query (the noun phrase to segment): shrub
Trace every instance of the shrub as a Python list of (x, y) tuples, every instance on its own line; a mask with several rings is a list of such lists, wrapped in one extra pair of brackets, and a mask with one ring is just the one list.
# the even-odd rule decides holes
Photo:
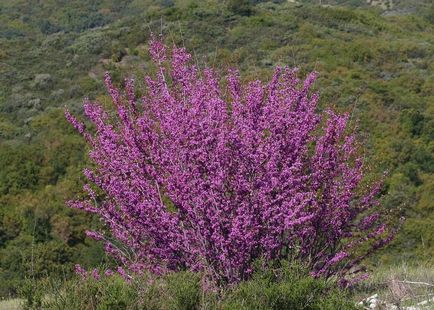
[(253, 8), (251, 3), (250, 0), (229, 0), (228, 5), (228, 9), (234, 13), (239, 15), (246, 16), (250, 16), (252, 13)]
[(46, 292), (49, 296), (43, 301), (43, 309), (144, 309), (139, 307), (138, 291), (136, 291), (134, 286), (127, 284), (121, 277), (105, 277), (99, 280), (91, 277), (84, 279), (75, 279), (64, 282), (52, 283), (54, 282), (47, 282), (45, 287), (51, 290)]
[(276, 270), (263, 270), (254, 274), (252, 280), (241, 283), (229, 293), (222, 303), (222, 309), (310, 309), (316, 309), (320, 310), (333, 309), (356, 309), (355, 304), (346, 292), (333, 288), (331, 284), (323, 280), (315, 279), (309, 276), (305, 269), (300, 266), (284, 263), (282, 267)]
[(24, 298), (23, 307), (25, 309), (39, 309), (42, 307), (43, 301), (43, 297), (44, 293), (42, 287), (38, 286), (38, 282), (33, 279), (28, 278), (23, 281), (23, 283), (20, 292), (19, 292), (22, 298)]
[(276, 269), (258, 269), (251, 280), (242, 282), (235, 286), (224, 290), (219, 294), (213, 291), (205, 291), (201, 288), (199, 275), (191, 272), (178, 272), (159, 278), (155, 278), (146, 275), (137, 277), (129, 283), (124, 281), (119, 276), (115, 275), (109, 277), (103, 276), (98, 281), (91, 277), (84, 279), (75, 279), (56, 285), (46, 285), (49, 289), (49, 297), (43, 303), (44, 309), (165, 309), (172, 310), (217, 309), (317, 309), (356, 309), (354, 300), (344, 291), (334, 288), (332, 284), (320, 279), (315, 279), (310, 276), (305, 268), (284, 262), (283, 267)]
[(378, 210), (376, 196), (381, 186), (362, 183), (363, 163), (358, 153), (354, 135), (347, 127), (349, 116), (326, 110), (323, 118), (317, 111), (318, 94), (310, 91), (317, 73), (311, 73), (302, 84), (297, 78), (295, 70), (278, 67), (268, 85), (256, 80), (243, 86), (236, 71), (232, 70), (220, 87), (220, 77), (211, 69), (200, 70), (189, 62), (191, 57), (184, 49), (175, 47), (169, 60), (166, 46), (154, 39), (150, 44), (150, 52), (158, 72), (155, 78), (145, 77), (147, 88), (141, 101), (136, 100), (133, 80), (127, 80), (125, 96), (115, 87), (107, 73), (105, 81), (117, 113), (106, 112), (99, 103), (86, 101), (84, 107), (85, 113), (95, 127), (95, 136), (90, 135), (83, 124), (66, 111), (66, 117), (85, 138), (91, 147), (90, 156), (95, 165), (83, 172), (91, 183), (84, 186), (89, 198), (70, 202), (70, 206), (94, 213), (104, 220), (108, 233), (88, 232), (89, 236), (104, 242), (106, 251), (134, 273), (149, 270), (158, 274), (182, 270), (201, 271), (214, 285), (223, 286), (251, 277), (253, 262), (261, 257), (270, 263), (294, 257), (307, 262), (314, 276), (337, 277), (344, 283), (359, 271), (358, 264), (369, 254), (385, 244), (392, 238), (394, 231), (387, 226)]

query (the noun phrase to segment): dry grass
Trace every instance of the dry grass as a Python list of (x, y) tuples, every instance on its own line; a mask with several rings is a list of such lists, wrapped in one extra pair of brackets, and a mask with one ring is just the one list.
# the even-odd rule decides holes
[(434, 266), (431, 264), (426, 264), (414, 266), (403, 264), (403, 265), (384, 268), (380, 268), (374, 271), (369, 279), (357, 287), (357, 299), (362, 300), (371, 295), (378, 294), (379, 305), (378, 309), (389, 309), (392, 304), (398, 309), (405, 309), (406, 307), (415, 306), (419, 303), (426, 301), (431, 301), (420, 307), (420, 309), (434, 309)]
[(22, 300), (20, 299), (12, 299), (8, 300), (0, 300), (0, 309), (3, 310), (18, 310), (22, 309)]

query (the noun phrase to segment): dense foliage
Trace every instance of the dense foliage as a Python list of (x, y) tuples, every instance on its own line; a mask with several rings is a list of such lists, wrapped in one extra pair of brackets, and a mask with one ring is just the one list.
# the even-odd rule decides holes
[[(175, 310), (208, 309), (225, 309), (229, 310), (250, 309), (306, 309), (315, 310), (356, 309), (355, 304), (348, 292), (339, 290), (331, 283), (310, 277), (305, 268), (294, 265), (285, 264), (280, 268), (269, 270), (256, 270), (251, 280), (242, 282), (237, 286), (223, 291), (219, 293), (211, 291), (203, 291), (198, 274), (183, 272), (171, 274), (155, 279), (147, 275), (136, 278), (128, 284), (118, 275), (100, 275), (96, 270), (84, 280), (76, 278), (67, 282), (57, 281), (47, 281), (39, 283), (39, 287), (32, 287), (31, 283), (27, 284), (23, 291), (24, 305), (29, 309), (88, 309), (171, 309)], [(53, 297), (44, 299), (45, 292), (51, 293)]]
[[(52, 274), (63, 274), (72, 269), (74, 261), (90, 267), (104, 260), (101, 249), (84, 234), (86, 227), (98, 227), (100, 222), (65, 207), (64, 201), (75, 196), (81, 189), (80, 172), (86, 161), (84, 144), (64, 120), (62, 107), (66, 105), (73, 113), (80, 113), (82, 97), (86, 95), (103, 103), (108, 101), (103, 89), (102, 76), (108, 69), (115, 83), (122, 83), (121, 77), (128, 74), (138, 81), (143, 79), (143, 68), (152, 71), (146, 51), (150, 30), (167, 33), (167, 40), (194, 51), (194, 59), (200, 66), (205, 61), (220, 69), (238, 65), (245, 80), (250, 80), (249, 74), (269, 78), (273, 67), (280, 64), (299, 65), (302, 74), (314, 70), (321, 71), (317, 84), (321, 91), (320, 107), (333, 102), (337, 110), (351, 111), (351, 119), (359, 118), (359, 132), (363, 132), (367, 158), (374, 168), (372, 174), (388, 172), (383, 203), (387, 208), (400, 210), (407, 220), (394, 242), (374, 263), (394, 262), (404, 259), (411, 261), (432, 259), (434, 248), (431, 224), (434, 220), (432, 197), (434, 185), (433, 137), (433, 86), (434, 81), (433, 10), (431, 0), (396, 1), (397, 9), (383, 13), (379, 10), (292, 4), (252, 1), (250, 16), (243, 16), (228, 9), (222, 1), (122, 1), (122, 8), (119, 1), (42, 1), (37, 5), (29, 1), (0, 0), (0, 295), (14, 294), (22, 279), (27, 276), (43, 277)], [(38, 26), (45, 19), (57, 28), (56, 32), (44, 31)], [(91, 25), (84, 19), (92, 14), (104, 16), (99, 24)], [(355, 6), (363, 3), (347, 1)], [(326, 1), (334, 5), (339, 1)]]
[(218, 286), (232, 284), (249, 278), (254, 261), (262, 258), (271, 263), (292, 257), (311, 262), (311, 272), (317, 276), (339, 276), (340, 281), (349, 269), (353, 275), (359, 272), (358, 263), (366, 256), (389, 242), (394, 236), (377, 209), (379, 186), (364, 185), (362, 192), (363, 162), (357, 152), (354, 135), (346, 132), (349, 115), (339, 115), (328, 109), (324, 118), (317, 114), (318, 93), (311, 94), (311, 87), (317, 75), (312, 72), (300, 86), (295, 69), (277, 67), (270, 82), (265, 84), (258, 80), (242, 85), (237, 70), (231, 70), (225, 81), (226, 87), (221, 88), (219, 74), (208, 68), (201, 70), (191, 63), (191, 55), (182, 48), (174, 47), (170, 54), (163, 42), (153, 39), (150, 43), (150, 53), (158, 71), (155, 77), (145, 76), (146, 94), (137, 101), (133, 79), (126, 81), (125, 97), (113, 84), (108, 73), (104, 79), (117, 114), (115, 118), (97, 102), (85, 102), (84, 113), (97, 130), (95, 136), (67, 110), (66, 118), (84, 136), (91, 148), (89, 155), (95, 167), (83, 171), (90, 183), (85, 185), (88, 199), (69, 202), (70, 206), (99, 215), (111, 233), (88, 231), (88, 236), (104, 241), (106, 251), (131, 270), (137, 272), (149, 270), (158, 274), (185, 269), (202, 272)]

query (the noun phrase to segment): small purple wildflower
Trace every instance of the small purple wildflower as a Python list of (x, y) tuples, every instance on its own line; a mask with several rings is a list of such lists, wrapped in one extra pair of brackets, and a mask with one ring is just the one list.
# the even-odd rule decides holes
[(87, 278), (88, 274), (88, 272), (78, 264), (77, 263), (74, 267), (74, 272), (78, 275), (80, 275), (83, 280)]

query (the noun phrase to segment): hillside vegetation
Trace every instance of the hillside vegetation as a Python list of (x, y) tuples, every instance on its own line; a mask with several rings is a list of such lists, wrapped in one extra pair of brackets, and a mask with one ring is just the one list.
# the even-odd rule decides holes
[(117, 84), (123, 84), (123, 77), (134, 77), (140, 82), (146, 70), (151, 70), (146, 46), (151, 32), (164, 34), (167, 42), (185, 46), (194, 53), (197, 65), (209, 64), (222, 72), (237, 64), (242, 71), (242, 77), (247, 80), (260, 76), (269, 78), (275, 65), (299, 66), (303, 73), (313, 70), (320, 72), (318, 87), (321, 91), (321, 102), (342, 111), (349, 111), (353, 120), (359, 119), (358, 129), (367, 149), (366, 157), (372, 177), (382, 175), (386, 170), (383, 204), (393, 212), (404, 216), (406, 220), (397, 238), (372, 264), (392, 264), (401, 261), (430, 261), (434, 255), (432, 224), (434, 220), (434, 158), (434, 7), (427, 1), (407, 2), (405, 14), (386, 14), (378, 8), (367, 7), (363, 1), (335, 1), (336, 6), (318, 6), (316, 1), (301, 1), (297, 3), (282, 1), (257, 1), (257, 5), (244, 1), (113, 1), (29, 1), (5, 0), (0, 2), (0, 296), (15, 295), (26, 277), (67, 276), (76, 262), (88, 267), (110, 263), (99, 246), (85, 236), (84, 230), (97, 227), (100, 223), (88, 215), (66, 208), (64, 201), (73, 197), (81, 190), (81, 170), (87, 161), (85, 145), (66, 122), (63, 115), (64, 105), (76, 113), (81, 113), (81, 101), (86, 96), (108, 104), (108, 98), (102, 83), (104, 71), (109, 71)]

